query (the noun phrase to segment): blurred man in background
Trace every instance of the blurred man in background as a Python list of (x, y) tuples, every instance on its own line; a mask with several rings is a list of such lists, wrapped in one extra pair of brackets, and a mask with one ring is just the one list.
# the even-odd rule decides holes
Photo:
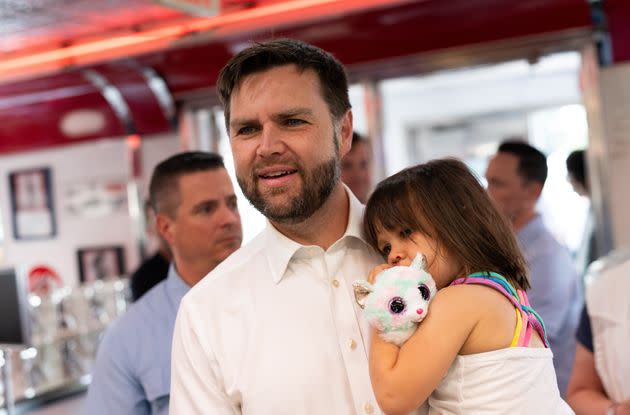
[(171, 344), (176, 315), (182, 297), (198, 282), (239, 247), (242, 241), (242, 231), (236, 196), (229, 176), (219, 155), (201, 152), (186, 152), (170, 157), (155, 168), (150, 183), (150, 202), (156, 214), (156, 223), (159, 234), (169, 246), (173, 259), (166, 279), (151, 289), (108, 329), (99, 348), (85, 409), (85, 415), (136, 414), (167, 415), (170, 395)]
[(149, 240), (155, 241), (157, 248), (154, 254), (149, 258), (142, 262), (140, 266), (133, 272), (130, 278), (130, 284), (132, 296), (132, 301), (136, 301), (152, 288), (167, 277), (170, 264), (172, 257), (167, 243), (159, 234), (157, 230), (156, 217), (155, 213), (148, 199), (144, 206), (146, 233)]
[(571, 371), (575, 350), (575, 335), (582, 299), (582, 292), (579, 277), (568, 249), (560, 245), (544, 224), (541, 216), (536, 211), (536, 205), (541, 195), (547, 176), (546, 155), (523, 141), (504, 141), (489, 163), (486, 173), (489, 194), (498, 207), (510, 220), (529, 266), (531, 288), (528, 294), (532, 307), (539, 312), (546, 325), (549, 343), (554, 355), (554, 364), (561, 394), (564, 396)]
[(372, 189), (372, 155), (371, 146), (368, 140), (357, 132), (353, 132), (351, 148), (349, 152), (343, 157), (342, 162), (341, 180), (346, 184), (360, 201), (365, 204)]

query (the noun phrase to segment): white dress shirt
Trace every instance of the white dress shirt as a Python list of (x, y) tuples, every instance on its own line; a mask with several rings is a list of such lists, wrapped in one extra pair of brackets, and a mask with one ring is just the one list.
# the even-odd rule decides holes
[(346, 233), (326, 251), (317, 246), (304, 246), (284, 236), (270, 224), (256, 238), (233, 254), (191, 290), (182, 300), (176, 323), (173, 344), (170, 410), (173, 415), (216, 414), (278, 415), (285, 414), (380, 414), (370, 383), (368, 364), (368, 326), (354, 300), (352, 281), (366, 277), (374, 266), (384, 261), (360, 236), (363, 205), (346, 189), (351, 203)]

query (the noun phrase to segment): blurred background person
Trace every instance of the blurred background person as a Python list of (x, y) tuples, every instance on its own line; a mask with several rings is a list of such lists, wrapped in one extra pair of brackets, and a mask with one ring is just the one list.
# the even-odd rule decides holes
[[(595, 221), (591, 205), (589, 206), (582, 239), (581, 243), (576, 253), (576, 264), (578, 271), (584, 274), (588, 266), (602, 254), (598, 248), (595, 236)], [(569, 154), (566, 160), (566, 166), (568, 175), (568, 179), (575, 192), (579, 195), (590, 199), (590, 187), (588, 181), (588, 175), (586, 155), (586, 150), (576, 150)]]
[[(630, 353), (628, 345), (630, 341), (630, 300), (628, 296), (630, 289), (630, 259), (627, 252), (620, 251), (608, 256), (605, 261), (598, 261), (590, 267), (586, 295), (586, 306), (583, 310), (577, 334), (577, 345), (574, 365), (567, 391), (567, 400), (577, 415), (630, 415)], [(603, 265), (607, 261), (609, 265)]]
[(353, 132), (351, 149), (342, 159), (341, 179), (351, 190), (360, 201), (365, 204), (372, 189), (372, 150), (368, 139), (356, 132)]
[(571, 256), (567, 248), (559, 244), (545, 225), (541, 216), (536, 210), (536, 205), (539, 199), (547, 177), (547, 166), (545, 154), (521, 140), (510, 140), (501, 143), (496, 154), (490, 160), (486, 173), (489, 194), (499, 209), (510, 220), (529, 267), (531, 288), (528, 293), (532, 306), (542, 317), (546, 325), (549, 343), (554, 355), (554, 365), (561, 394), (564, 398), (573, 362), (575, 350), (575, 334), (582, 302), (582, 295), (580, 280)]
[(132, 274), (130, 278), (130, 284), (132, 297), (132, 301), (136, 301), (154, 286), (163, 280), (167, 278), (170, 263), (172, 256), (167, 243), (159, 234), (156, 227), (156, 216), (150, 203), (147, 199), (144, 204), (146, 233), (150, 245), (157, 244), (157, 249), (154, 254), (143, 262)]
[(170, 397), (171, 346), (176, 314), (182, 297), (220, 263), (240, 247), (242, 240), (241, 222), (233, 186), (220, 155), (202, 152), (185, 152), (173, 156), (159, 163), (153, 173), (149, 188), (151, 206), (156, 213), (157, 229), (170, 248), (172, 259), (167, 278), (155, 286), (109, 327), (99, 347), (84, 410), (84, 414), (167, 415)]

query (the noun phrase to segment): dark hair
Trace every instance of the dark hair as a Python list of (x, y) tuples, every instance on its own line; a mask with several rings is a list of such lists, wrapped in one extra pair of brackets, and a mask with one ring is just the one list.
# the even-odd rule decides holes
[(312, 45), (293, 39), (280, 39), (261, 43), (256, 43), (234, 56), (222, 69), (217, 80), (217, 89), (219, 97), (224, 107), (226, 125), (229, 131), (230, 107), (230, 99), (232, 94), (240, 85), (244, 78), (252, 74), (262, 72), (277, 67), (294, 64), (301, 72), (309, 69), (315, 71), (320, 81), (322, 95), (328, 106), (335, 120), (340, 119), (351, 107), (348, 94), (348, 81), (343, 65), (329, 53)]
[(586, 181), (586, 162), (585, 157), (586, 155), (584, 150), (576, 150), (569, 154), (566, 160), (566, 165), (568, 173), (578, 182), (587, 190), (588, 188)]
[(542, 152), (523, 141), (513, 140), (508, 140), (501, 143), (497, 152), (508, 153), (517, 157), (519, 161), (518, 166), (518, 174), (528, 182), (534, 181), (539, 183), (544, 186), (547, 177), (548, 169), (546, 161), (546, 157)]
[(366, 137), (355, 131), (353, 131), (352, 138), (351, 147), (353, 147), (357, 144), (359, 143), (363, 143), (368, 144), (368, 141)]
[(174, 155), (159, 163), (155, 168), (151, 177), (149, 187), (149, 202), (155, 213), (164, 213), (173, 217), (176, 209), (179, 203), (179, 192), (178, 179), (183, 175), (215, 169), (224, 168), (223, 158), (219, 154), (205, 152), (193, 151), (191, 152), (185, 152)]
[(419, 232), (438, 241), (438, 249), (444, 248), (462, 263), (467, 274), (474, 272), (498, 272), (520, 289), (529, 289), (527, 266), (510, 225), (504, 217), (495, 207), (473, 173), (461, 161), (454, 159), (439, 159), (400, 171), (379, 183), (367, 202), (363, 225), (366, 241), (378, 251), (378, 232), (383, 229), (393, 232)]

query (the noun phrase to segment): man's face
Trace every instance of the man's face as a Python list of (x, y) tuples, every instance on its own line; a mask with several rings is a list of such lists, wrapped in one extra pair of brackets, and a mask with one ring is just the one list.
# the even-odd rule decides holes
[(494, 201), (499, 210), (511, 220), (515, 219), (531, 206), (535, 204), (535, 200), (532, 201), (532, 192), (531, 185), (526, 183), (523, 177), (518, 174), (518, 158), (514, 155), (508, 153), (498, 152), (490, 161), (486, 173), (486, 177), (488, 184), (488, 192), (490, 196)]
[(162, 219), (167, 225), (161, 227), (162, 234), (171, 247), (175, 258), (176, 264), (183, 261), (187, 263), (189, 267), (206, 268), (208, 272), (241, 246), (242, 238), (242, 228), (235, 195), (232, 184), (227, 172), (223, 167), (215, 169), (187, 174), (179, 177), (178, 205), (172, 218), (162, 213)]
[(371, 187), (371, 153), (368, 144), (364, 142), (357, 142), (346, 155), (342, 160), (342, 166), (341, 179), (353, 192), (362, 203), (366, 203)]
[(272, 221), (279, 223), (298, 223), (308, 218), (323, 205), (337, 183), (340, 175), (340, 157), (348, 151), (352, 129), (352, 117), (349, 111), (334, 125), (329, 108), (321, 94), (319, 79), (314, 71), (299, 72), (294, 65), (286, 65), (247, 76), (232, 95), (229, 131), (238, 181), (245, 195), (256, 208)]

